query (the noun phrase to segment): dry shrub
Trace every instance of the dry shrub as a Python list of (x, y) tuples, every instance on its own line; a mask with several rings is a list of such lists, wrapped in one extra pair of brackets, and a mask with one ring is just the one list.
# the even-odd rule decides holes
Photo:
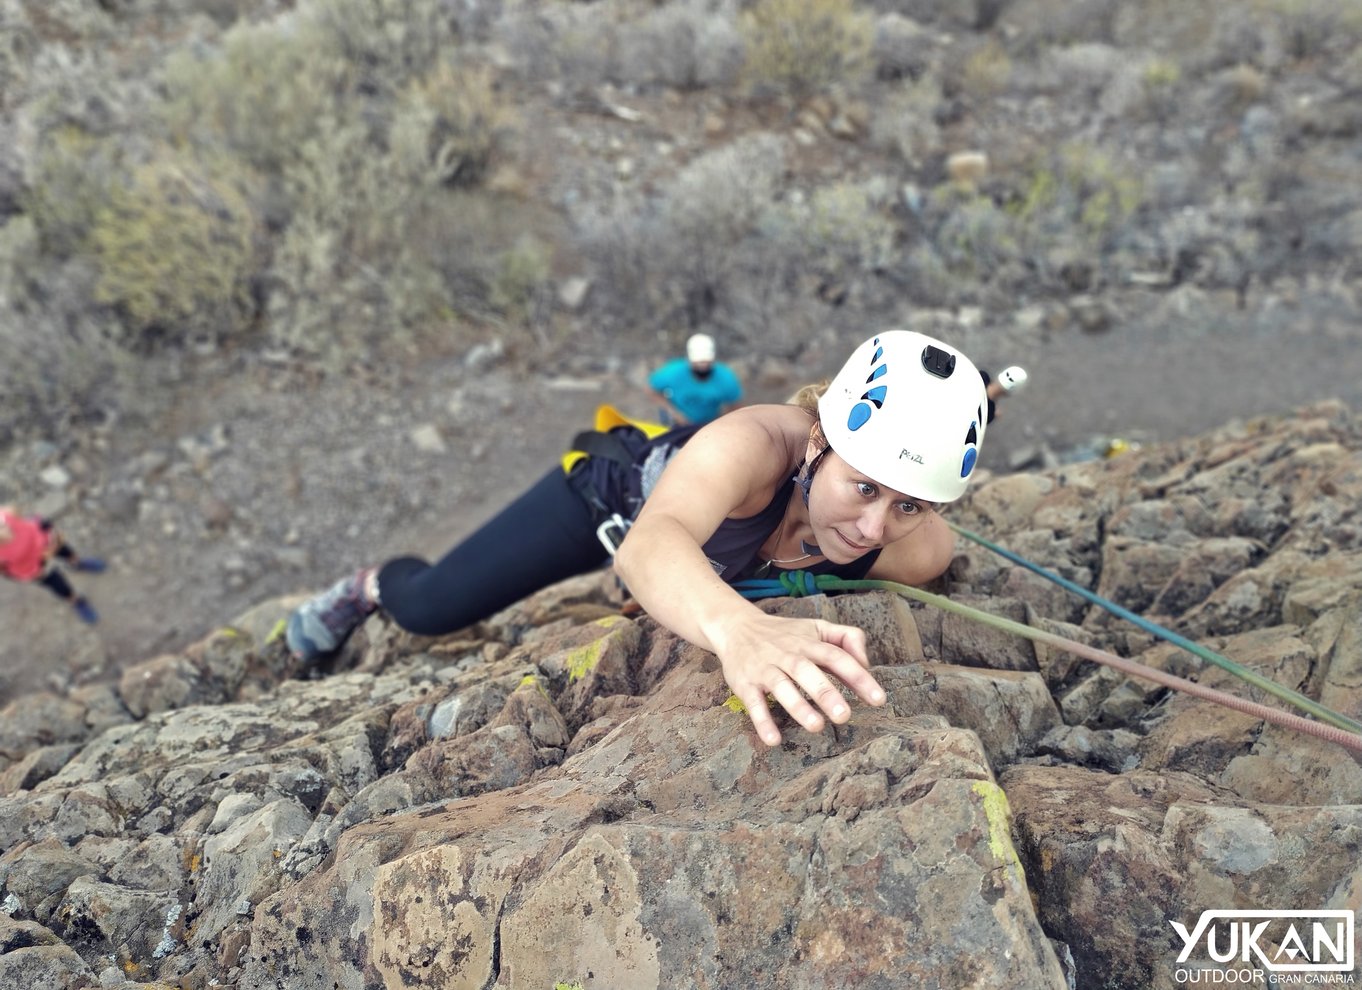
[(104, 414), (120, 393), (120, 385), (134, 368), (129, 356), (113, 343), (86, 303), (93, 275), (86, 259), (56, 260), (42, 248), (41, 235), (31, 218), (19, 214), (0, 227), (0, 354), (0, 390), (5, 396), (6, 415), (0, 421), (0, 443), (35, 426), (48, 435), (56, 435), (70, 423)]
[(839, 182), (815, 190), (809, 198), (784, 202), (772, 207), (762, 229), (765, 236), (797, 246), (802, 268), (827, 280), (843, 280), (888, 264), (892, 257), (897, 226), (882, 210), (864, 187), (849, 182)]
[(855, 86), (870, 70), (874, 27), (872, 16), (857, 10), (853, 0), (759, 0), (743, 17), (743, 32), (747, 42), (747, 59), (743, 70), (748, 84), (756, 94), (771, 93), (790, 96), (799, 100), (837, 85)]
[(415, 180), (445, 185), (471, 186), (480, 182), (507, 135), (519, 125), (518, 115), (499, 91), (495, 75), (489, 68), (478, 66), (461, 67), (445, 63), (407, 89), (393, 116), (391, 145), (400, 171)]
[(204, 54), (195, 50), (179, 51), (168, 60), (164, 75), (166, 96), (158, 111), (172, 140), (187, 140), (206, 146), (223, 146), (255, 167), (270, 173), (282, 169), (305, 143), (314, 138), (325, 119), (335, 113), (344, 66), (338, 59), (328, 58), (309, 31), (281, 30), (276, 24), (236, 26), (224, 36), (221, 49)]
[[(478, 207), (486, 198), (458, 194), (480, 182), (517, 117), (487, 68), (444, 64), (405, 89), (389, 115), (390, 134), (376, 134), (366, 121), (325, 119), (317, 136), (298, 149), (283, 178), (284, 196), (292, 208), (273, 261), (269, 333), (276, 344), (340, 368), (383, 354), (411, 353), (460, 313), (490, 314), (498, 305), (490, 301), (501, 253), (509, 250), (519, 232), (506, 236), (496, 215)], [(515, 308), (518, 319), (538, 312), (523, 257), (514, 256), (497, 300)], [(465, 222), (468, 211), (477, 212), (478, 223)]]
[(67, 258), (84, 248), (99, 211), (107, 200), (115, 171), (116, 151), (111, 141), (98, 138), (68, 125), (43, 135), (32, 182), (22, 199), (23, 210), (35, 225), (42, 251), (57, 259)]
[(871, 143), (878, 149), (894, 153), (912, 168), (920, 168), (927, 159), (937, 153), (941, 143), (941, 130), (935, 119), (934, 112), (941, 100), (940, 88), (932, 81), (924, 80), (914, 84), (898, 87), (890, 92), (871, 119)]
[(731, 83), (737, 76), (743, 61), (743, 43), (734, 0), (678, 0), (647, 11), (643, 16), (621, 26), (615, 75), (618, 82), (629, 84), (661, 84), (687, 89), (694, 89)]
[(1299, 60), (1341, 55), (1354, 49), (1362, 38), (1362, 0), (1252, 0), (1250, 7), (1280, 31), (1285, 51), (1289, 57)]
[(1215, 81), (1216, 95), (1222, 114), (1240, 114), (1250, 106), (1262, 100), (1268, 91), (1269, 83), (1268, 79), (1262, 71), (1251, 65), (1239, 64), (1223, 72)]
[(284, 176), (285, 196), (293, 206), (287, 227), (277, 236), (272, 268), (268, 326), (271, 340), (293, 351), (323, 358), (338, 368), (366, 355), (379, 335), (399, 342), (407, 328), (395, 311), (395, 297), (412, 289), (398, 273), (403, 246), (402, 227), (413, 211), (409, 203), (419, 190), (396, 174), (388, 157), (377, 154), (364, 124), (325, 120), (318, 136), (300, 148)]
[(977, 193), (967, 185), (953, 184), (939, 188), (932, 196), (932, 212), (942, 217), (933, 232), (932, 243), (940, 260), (952, 273), (986, 281), (1008, 262), (1018, 256), (1020, 250), (1014, 220), (996, 206), (991, 198)]
[(518, 72), (533, 79), (552, 79), (576, 91), (589, 90), (606, 81), (632, 86), (664, 85), (690, 89), (729, 83), (736, 77), (743, 59), (742, 38), (737, 27), (737, 0), (677, 0), (664, 4), (626, 0), (603, 0), (590, 4), (521, 5), (508, 9), (497, 24), (497, 35), (518, 63)]
[(1085, 42), (1114, 43), (1119, 15), (1126, 5), (1120, 0), (1016, 0), (1003, 8), (999, 22), (1011, 39), (1009, 46), (1014, 52), (1023, 52), (1029, 57), (1053, 45), (1065, 46)]
[(426, 75), (437, 62), (442, 51), (455, 41), (456, 22), (443, 0), (315, 0), (308, 10), (310, 22), (301, 36), (312, 39), (322, 55), (338, 57), (347, 67), (350, 90), (359, 93), (383, 93), (404, 85), (409, 80)]
[(931, 71), (939, 57), (939, 49), (943, 47), (938, 36), (923, 29), (920, 24), (898, 13), (882, 14), (876, 21), (872, 44), (872, 54), (877, 78), (886, 80), (903, 79), (919, 80)]
[(1148, 62), (1141, 71), (1142, 105), (1145, 114), (1151, 119), (1162, 122), (1171, 118), (1178, 108), (1182, 95), (1182, 71), (1178, 64), (1168, 59), (1156, 58)]
[(126, 342), (139, 349), (166, 343), (202, 339), (220, 341), (239, 336), (250, 327), (256, 315), (252, 287), (259, 263), (258, 228), (246, 191), (251, 178), (223, 160), (205, 163), (167, 151), (136, 169), (126, 185), (116, 186), (99, 212), (90, 239), (99, 274), (95, 301), (115, 307), (124, 319)]
[(489, 286), (488, 301), (500, 317), (514, 324), (538, 328), (547, 321), (552, 301), (552, 247), (528, 233), (520, 236), (513, 246), (497, 255)]
[(596, 266), (613, 292), (600, 294), (598, 318), (608, 327), (664, 328), (701, 326), (731, 305), (739, 287), (769, 289), (772, 270), (781, 266), (773, 254), (798, 246), (774, 243), (761, 235), (759, 222), (771, 207), (784, 170), (785, 148), (783, 140), (771, 134), (753, 134), (701, 156), (682, 169), (656, 200), (624, 198), (599, 212), (581, 211), (574, 218), (583, 252)]
[(1046, 155), (1034, 165), (1021, 199), (1014, 204), (1013, 214), (1041, 241), (1049, 233), (1063, 229), (1078, 230), (1095, 245), (1100, 245), (1134, 214), (1144, 197), (1140, 176), (1131, 168), (1123, 166), (1096, 147), (1081, 143), (1069, 143)]
[(1012, 62), (1005, 49), (994, 39), (989, 39), (986, 43), (974, 50), (965, 61), (959, 83), (962, 91), (971, 98), (982, 101), (994, 98), (1007, 88), (1012, 74)]
[(498, 306), (517, 307), (512, 319), (532, 319), (537, 313), (534, 281), (539, 267), (528, 263), (529, 250), (516, 254), (515, 242), (528, 228), (516, 204), (476, 191), (440, 183), (431, 171), (423, 182), (410, 179), (411, 158), (376, 153), (361, 125), (330, 127), (287, 174), (289, 200), (297, 204), (290, 223), (280, 236), (272, 273), (269, 331), (276, 344), (335, 368), (416, 354), (424, 343), (458, 334), (461, 319), (495, 317)]

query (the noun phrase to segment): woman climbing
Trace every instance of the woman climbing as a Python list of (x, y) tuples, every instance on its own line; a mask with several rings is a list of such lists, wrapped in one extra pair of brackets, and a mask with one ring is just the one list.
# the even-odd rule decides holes
[(886, 694), (871, 675), (863, 630), (847, 625), (769, 615), (736, 594), (731, 583), (781, 568), (921, 584), (940, 576), (954, 555), (954, 537), (935, 509), (963, 495), (975, 468), (989, 416), (990, 394), (1008, 390), (1008, 382), (986, 387), (986, 379), (958, 349), (915, 332), (889, 330), (861, 344), (829, 384), (805, 389), (788, 405), (748, 405), (699, 428), (687, 427), (651, 439), (627, 426), (577, 439), (586, 456), (551, 471), (514, 503), (435, 563), (407, 556), (353, 574), (297, 609), (286, 626), (289, 646), (305, 662), (334, 651), (366, 617), (380, 607), (397, 625), (416, 634), (439, 635), (470, 625), (548, 585), (600, 567), (616, 547), (614, 569), (643, 608), (670, 631), (718, 655), (729, 687), (747, 708), (761, 741), (774, 746), (781, 738), (765, 700), (769, 694), (808, 731), (851, 717), (838, 680), (870, 705), (883, 704)]

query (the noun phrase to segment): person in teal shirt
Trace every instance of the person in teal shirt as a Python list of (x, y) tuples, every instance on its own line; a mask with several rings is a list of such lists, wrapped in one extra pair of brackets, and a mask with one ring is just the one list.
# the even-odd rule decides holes
[(715, 419), (741, 399), (742, 387), (737, 375), (726, 365), (716, 361), (715, 339), (705, 334), (694, 334), (687, 342), (685, 357), (671, 360), (653, 372), (648, 379), (649, 386), (666, 404), (664, 411), (673, 422), (700, 424)]

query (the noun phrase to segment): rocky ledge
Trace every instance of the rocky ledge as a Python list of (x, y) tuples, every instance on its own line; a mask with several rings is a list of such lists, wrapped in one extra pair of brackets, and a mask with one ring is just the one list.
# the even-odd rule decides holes
[[(278, 638), (292, 599), (270, 600), (182, 653), (154, 658), (127, 671), (119, 683), (19, 699), (0, 718), (0, 987), (28, 988), (451, 988), (1178, 987), (1206, 957), (1180, 934), (1208, 910), (1356, 911), (1362, 898), (1362, 769), (1354, 752), (884, 592), (773, 600), (762, 607), (862, 624), (890, 701), (816, 737), (791, 726), (781, 747), (765, 750), (733, 705), (713, 657), (619, 607), (614, 579), (603, 573), (557, 586), (456, 637), (416, 640), (372, 619), (322, 676), (297, 677)], [(1040, 473), (986, 478), (950, 517), (1050, 569), (1349, 716), (1362, 715), (1362, 423), (1344, 406), (1325, 403), (1286, 417), (1231, 424), (1206, 436)], [(965, 543), (939, 590), (957, 600), (1252, 698), (1232, 677), (981, 548)], [(1273, 928), (1256, 944), (1269, 957), (1287, 947)]]

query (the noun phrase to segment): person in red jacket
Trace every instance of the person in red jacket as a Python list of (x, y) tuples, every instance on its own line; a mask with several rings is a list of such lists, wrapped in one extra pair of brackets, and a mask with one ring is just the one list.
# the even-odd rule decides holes
[(50, 521), (40, 516), (23, 516), (11, 507), (0, 507), (0, 574), (19, 582), (37, 582), (71, 605), (82, 621), (92, 625), (98, 621), (98, 614), (85, 597), (77, 594), (65, 575), (57, 565), (59, 559), (78, 571), (96, 573), (105, 570), (105, 563), (97, 558), (81, 557), (66, 543)]

